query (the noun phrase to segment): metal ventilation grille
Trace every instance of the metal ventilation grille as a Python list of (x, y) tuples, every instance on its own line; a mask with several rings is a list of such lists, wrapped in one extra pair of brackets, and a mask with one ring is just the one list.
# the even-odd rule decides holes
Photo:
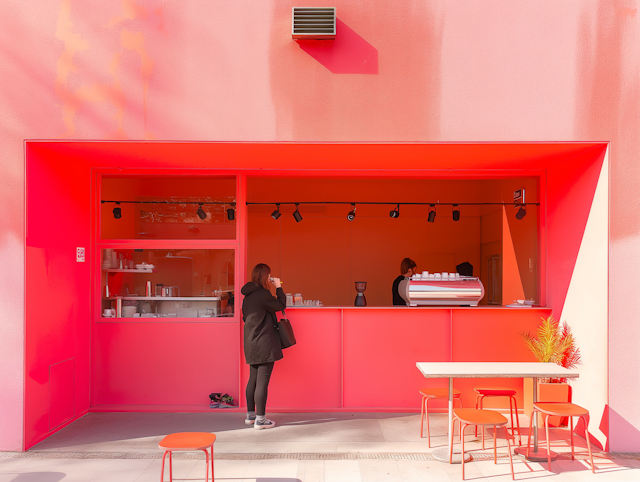
[(301, 7), (293, 7), (292, 18), (292, 39), (335, 39), (336, 31), (336, 9), (333, 7), (321, 7), (317, 8)]

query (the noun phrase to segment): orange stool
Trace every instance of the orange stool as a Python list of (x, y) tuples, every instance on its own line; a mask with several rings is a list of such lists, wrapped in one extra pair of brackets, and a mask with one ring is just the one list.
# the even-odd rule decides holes
[[(511, 389), (497, 388), (473, 388), (477, 392), (476, 401), (476, 409), (482, 409), (483, 401), (484, 397), (509, 397), (510, 405), (510, 415), (512, 432), (514, 432), (515, 428), (513, 416), (514, 412), (514, 404), (515, 408), (516, 420), (518, 436), (518, 445), (521, 445), (521, 433), (519, 424), (517, 402), (515, 397), (516, 391)], [(477, 437), (477, 426), (475, 434)], [(514, 441), (515, 443), (515, 436)]]
[(161, 482), (164, 480), (164, 466), (167, 453), (169, 454), (169, 460), (170, 482), (173, 482), (172, 473), (172, 459), (171, 455), (173, 451), (204, 451), (206, 456), (206, 475), (205, 482), (208, 482), (209, 452), (206, 450), (210, 448), (211, 456), (211, 468), (212, 482), (214, 478), (213, 453), (213, 445), (216, 439), (216, 435), (206, 432), (188, 432), (184, 433), (176, 433), (168, 435), (159, 443), (159, 448), (165, 450), (162, 460)]
[(529, 439), (527, 447), (527, 456), (529, 455), (531, 434), (531, 427), (533, 418), (537, 412), (545, 414), (544, 423), (546, 435), (548, 458), (548, 468), (551, 472), (551, 455), (549, 433), (548, 417), (553, 416), (568, 417), (570, 421), (571, 449), (571, 457), (574, 461), (573, 417), (580, 417), (584, 422), (588, 452), (592, 471), (595, 475), (595, 467), (593, 463), (592, 453), (590, 444), (588, 428), (589, 416), (589, 411), (575, 404), (567, 402), (537, 402), (533, 404), (534, 408), (531, 415), (529, 430)]
[[(461, 438), (462, 452), (461, 456), (462, 464), (462, 478), (465, 479), (464, 462), (465, 458), (464, 447), (464, 431), (468, 425), (482, 426), (484, 434), (484, 426), (493, 426), (494, 434), (494, 463), (497, 463), (496, 427), (501, 426), (505, 429), (512, 479), (515, 480), (510, 444), (509, 440), (511, 436), (505, 425), (509, 422), (503, 415), (498, 412), (492, 410), (470, 409), (454, 409), (451, 429), (453, 430), (453, 424), (456, 419), (461, 423)], [(449, 462), (452, 463), (453, 452), (451, 449)], [(484, 448), (484, 438), (483, 440), (483, 450)]]
[[(427, 425), (427, 429), (428, 447), (431, 447), (430, 442), (429, 422), (428, 407), (428, 401), (436, 399), (449, 399), (449, 393), (448, 388), (425, 388), (418, 391), (422, 395), (421, 416), (421, 438), (423, 438), (423, 429), (425, 413), (426, 413)], [(453, 389), (453, 399), (460, 401), (460, 406), (462, 409), (462, 402), (460, 398), (461, 391)]]

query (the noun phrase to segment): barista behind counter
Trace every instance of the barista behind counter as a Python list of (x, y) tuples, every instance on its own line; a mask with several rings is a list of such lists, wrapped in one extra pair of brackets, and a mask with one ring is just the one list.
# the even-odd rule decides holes
[(404, 258), (401, 263), (400, 271), (401, 275), (394, 280), (392, 287), (392, 297), (393, 305), (399, 305), (404, 306), (408, 305), (408, 301), (401, 294), (406, 292), (405, 284), (417, 270), (416, 264), (411, 258)]

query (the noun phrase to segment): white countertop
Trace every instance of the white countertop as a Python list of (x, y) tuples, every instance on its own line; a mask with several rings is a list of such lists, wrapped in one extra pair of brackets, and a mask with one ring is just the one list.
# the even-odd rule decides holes
[(554, 363), (532, 362), (417, 362), (416, 366), (426, 378), (576, 378), (580, 375), (577, 370), (569, 370)]

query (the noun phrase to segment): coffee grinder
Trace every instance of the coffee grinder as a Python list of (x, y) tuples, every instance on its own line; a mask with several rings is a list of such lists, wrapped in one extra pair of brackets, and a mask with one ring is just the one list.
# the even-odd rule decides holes
[(354, 302), (354, 306), (367, 306), (366, 297), (365, 299), (364, 292), (366, 289), (367, 282), (359, 281), (355, 283), (355, 288), (357, 292), (357, 295)]

